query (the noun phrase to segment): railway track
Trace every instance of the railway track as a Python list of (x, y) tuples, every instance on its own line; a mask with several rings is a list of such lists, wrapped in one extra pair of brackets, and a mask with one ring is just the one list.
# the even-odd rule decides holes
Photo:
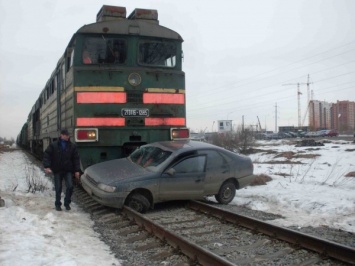
[(101, 238), (109, 245), (118, 258), (122, 260), (122, 265), (351, 265), (355, 264), (355, 249), (353, 248), (284, 228), (275, 226), (263, 221), (240, 215), (200, 202), (193, 201), (161, 210), (154, 210), (142, 215), (125, 206), (121, 211), (100, 205), (90, 198), (80, 187), (76, 187), (74, 201), (85, 210), (90, 213), (95, 223), (95, 230), (101, 234)]

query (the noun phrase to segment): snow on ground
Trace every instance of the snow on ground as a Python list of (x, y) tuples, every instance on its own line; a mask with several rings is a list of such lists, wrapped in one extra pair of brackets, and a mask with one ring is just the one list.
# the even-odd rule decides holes
[[(39, 168), (31, 163), (26, 155), (22, 151), (16, 150), (11, 152), (0, 153), (0, 197), (5, 200), (5, 207), (0, 207), (0, 264), (5, 266), (30, 265), (120, 265), (119, 261), (111, 253), (109, 247), (100, 240), (99, 235), (93, 231), (93, 224), (88, 214), (84, 213), (75, 203), (71, 203), (72, 211), (57, 212), (54, 208), (54, 199), (55, 195), (50, 178)], [(265, 185), (251, 186), (237, 191), (236, 197), (231, 204), (244, 205), (252, 209), (278, 214), (284, 217), (270, 222), (278, 225), (303, 227), (308, 226), (327, 226), (355, 233), (355, 177), (345, 177), (349, 172), (355, 172), (355, 146), (352, 142), (334, 141), (319, 147), (296, 147), (292, 144), (281, 141), (268, 141), (257, 147), (263, 151), (250, 155), (254, 163), (254, 174), (267, 174), (273, 179)], [(28, 193), (27, 180), (32, 179), (47, 188), (44, 192)]]
[[(13, 151), (0, 154), (0, 197), (5, 200), (5, 207), (0, 207), (0, 266), (41, 265), (61, 265), (65, 266), (88, 265), (121, 265), (110, 251), (109, 247), (100, 240), (98, 235), (93, 229), (93, 224), (89, 215), (83, 212), (75, 203), (71, 204), (72, 210), (59, 212), (54, 209), (55, 194), (52, 183), (42, 170), (30, 163), (26, 155), (21, 151)], [(28, 187), (26, 177), (35, 179), (37, 184), (42, 184), (48, 188), (43, 192), (27, 193)]]
[[(310, 226), (326, 226), (351, 232), (355, 232), (355, 144), (345, 141), (333, 141), (322, 146), (310, 147), (295, 147), (294, 143), (285, 144), (283, 140), (263, 142), (264, 146), (256, 147), (265, 151), (265, 152), (250, 155), (254, 163), (254, 174), (268, 174), (272, 179), (267, 185), (257, 186), (250, 186), (242, 190), (238, 190), (235, 198), (231, 204), (244, 205), (252, 209), (281, 215), (284, 217), (270, 222), (278, 225), (303, 227)], [(303, 163), (302, 164), (278, 163), (284, 161)], [(277, 157), (283, 151), (286, 157)], [(352, 171), (352, 176), (345, 176)], [(269, 153), (275, 151), (278, 153)], [(275, 163), (266, 163), (271, 161)]]

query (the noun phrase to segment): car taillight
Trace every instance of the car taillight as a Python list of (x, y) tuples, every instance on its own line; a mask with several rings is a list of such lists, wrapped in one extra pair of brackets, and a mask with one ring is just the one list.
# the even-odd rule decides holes
[(189, 133), (189, 129), (187, 128), (172, 128), (171, 131), (171, 138), (172, 140), (181, 139), (188, 139), (190, 135)]
[(75, 129), (75, 141), (78, 142), (94, 142), (98, 141), (98, 129), (92, 128), (82, 128), (78, 129)]

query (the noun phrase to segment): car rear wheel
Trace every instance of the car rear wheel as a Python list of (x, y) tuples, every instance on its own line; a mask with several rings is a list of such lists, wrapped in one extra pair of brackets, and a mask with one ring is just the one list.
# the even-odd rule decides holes
[(236, 192), (236, 188), (235, 184), (231, 181), (226, 181), (228, 182), (223, 183), (219, 190), (218, 194), (215, 195), (215, 199), (221, 204), (227, 204), (231, 202), (235, 196)]
[(150, 205), (149, 200), (144, 196), (140, 194), (136, 193), (128, 197), (126, 205), (136, 211), (140, 213), (144, 213), (149, 209)]

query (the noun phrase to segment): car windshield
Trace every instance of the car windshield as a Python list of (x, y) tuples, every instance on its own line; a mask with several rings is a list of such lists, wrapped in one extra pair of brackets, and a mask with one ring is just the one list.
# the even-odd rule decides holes
[(135, 150), (129, 157), (129, 158), (132, 162), (145, 168), (147, 167), (151, 167), (151, 166), (155, 167), (159, 165), (165, 161), (165, 160), (173, 153), (169, 151), (165, 151), (157, 147), (152, 146), (148, 146), (146, 147), (141, 147)]

